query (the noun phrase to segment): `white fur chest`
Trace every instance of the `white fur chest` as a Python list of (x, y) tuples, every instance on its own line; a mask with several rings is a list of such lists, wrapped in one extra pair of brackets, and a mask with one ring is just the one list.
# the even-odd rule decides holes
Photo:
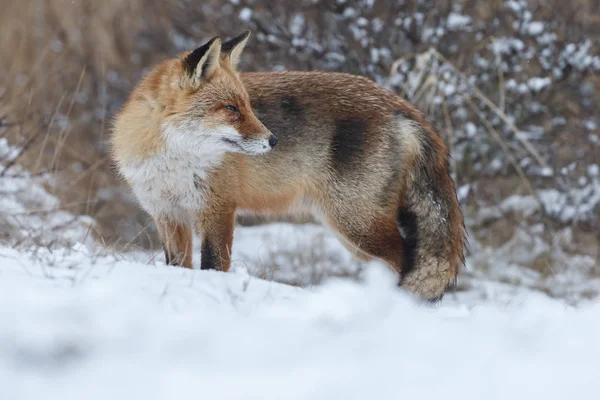
[(167, 216), (177, 218), (188, 218), (194, 213), (201, 209), (205, 195), (207, 177), (212, 167), (218, 164), (222, 155), (217, 154), (200, 156), (192, 156), (188, 154), (182, 154), (163, 153), (154, 156), (146, 160), (121, 167), (123, 175), (129, 183), (142, 207), (153, 216)]
[(164, 216), (182, 220), (186, 220), (202, 208), (207, 188), (207, 179), (212, 169), (220, 164), (225, 153), (228, 149), (221, 137), (240, 135), (230, 127), (213, 128), (210, 130), (204, 129), (201, 123), (191, 120), (186, 120), (176, 124), (163, 124), (161, 133), (165, 143), (165, 148), (159, 152), (141, 161), (120, 163), (120, 171), (130, 185), (142, 207), (154, 217)]

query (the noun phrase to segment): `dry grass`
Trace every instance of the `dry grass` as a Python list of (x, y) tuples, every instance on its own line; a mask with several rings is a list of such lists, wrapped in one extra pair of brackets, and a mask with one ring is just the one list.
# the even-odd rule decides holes
[[(139, 38), (147, 26), (159, 26), (165, 23), (160, 1), (151, 2), (135, 0), (124, 2), (113, 0), (99, 2), (88, 0), (74, 2), (66, 0), (5, 0), (0, 18), (1, 33), (0, 40), (0, 114), (5, 122), (3, 132), (13, 144), (25, 144), (25, 151), (16, 160), (34, 174), (53, 173), (53, 181), (48, 186), (48, 190), (60, 198), (64, 209), (75, 214), (88, 214), (105, 221), (100, 227), (99, 235), (114, 240), (124, 228), (122, 220), (125, 215), (136, 215), (136, 207), (131, 202), (123, 201), (108, 202), (109, 191), (120, 185), (111, 171), (105, 143), (110, 124), (110, 116), (141, 73), (141, 65), (149, 65), (163, 54), (152, 55), (150, 51), (136, 56)], [(140, 18), (140, 13), (149, 5), (157, 13)], [(118, 75), (118, 82), (112, 81)]]

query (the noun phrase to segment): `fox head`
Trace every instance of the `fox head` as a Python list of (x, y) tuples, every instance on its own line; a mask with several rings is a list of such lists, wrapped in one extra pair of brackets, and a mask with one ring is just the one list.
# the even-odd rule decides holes
[(277, 139), (258, 119), (253, 112), (248, 95), (239, 77), (238, 66), (240, 56), (251, 32), (247, 31), (222, 44), (219, 37), (215, 37), (202, 46), (191, 52), (182, 55), (179, 59), (178, 74), (172, 78), (170, 89), (177, 92), (177, 96), (169, 96), (173, 104), (166, 104), (167, 117), (163, 126), (166, 141), (173, 146), (182, 146), (188, 150), (193, 150), (198, 147), (218, 153), (223, 152), (234, 152), (253, 155), (266, 153), (277, 144)]

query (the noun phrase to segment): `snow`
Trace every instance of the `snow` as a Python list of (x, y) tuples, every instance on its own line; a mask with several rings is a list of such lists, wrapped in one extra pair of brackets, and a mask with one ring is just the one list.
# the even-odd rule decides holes
[(447, 23), (448, 29), (452, 31), (459, 30), (463, 28), (468, 25), (471, 21), (471, 17), (460, 14), (459, 13), (451, 12), (448, 16)]
[(499, 55), (504, 54), (509, 54), (513, 51), (519, 52), (523, 50), (525, 46), (523, 42), (517, 38), (507, 37), (503, 37), (495, 39), (492, 43), (491, 48), (495, 54)]
[(589, 40), (579, 45), (572, 43), (567, 44), (560, 55), (560, 62), (563, 64), (567, 64), (581, 71), (588, 69), (596, 70), (600, 70), (600, 57), (590, 55), (589, 52), (591, 47), (591, 43)]
[(551, 78), (546, 77), (544, 78), (537, 77), (533, 77), (528, 80), (528, 85), (530, 89), (534, 92), (538, 92), (550, 85), (552, 82)]
[(290, 22), (290, 32), (296, 37), (301, 35), (305, 25), (305, 20), (303, 15), (299, 13), (296, 13), (292, 18)]
[(527, 26), (527, 31), (531, 36), (535, 36), (539, 35), (543, 32), (544, 28), (544, 23), (539, 21), (531, 21)]
[(598, 129), (598, 125), (595, 121), (591, 120), (585, 120), (584, 123), (585, 128), (591, 131), (594, 131)]
[(252, 18), (253, 13), (251, 9), (246, 7), (240, 11), (239, 16), (240, 20), (247, 22)]
[(547, 214), (564, 223), (575, 221), (586, 221), (591, 220), (596, 208), (600, 205), (600, 180), (596, 179), (588, 183), (585, 187), (581, 188), (571, 189), (568, 193), (561, 192), (556, 189), (547, 189), (539, 191), (539, 196)]
[(461, 204), (466, 202), (471, 189), (471, 184), (467, 184), (462, 186), (457, 189), (457, 197), (459, 201)]
[(471, 122), (467, 122), (465, 125), (466, 132), (467, 136), (468, 137), (472, 138), (473, 137), (477, 134), (477, 127)]
[(0, 399), (37, 398), (43, 393), (44, 399), (110, 399), (133, 398), (160, 399), (195, 396), (224, 399), (410, 398), (435, 399), (454, 393), (465, 399), (537, 398), (558, 399), (568, 396), (595, 397), (600, 359), (598, 342), (600, 302), (574, 308), (539, 294), (513, 295), (510, 303), (489, 301), (472, 304), (450, 298), (435, 306), (422, 304), (394, 288), (392, 274), (382, 267), (369, 268), (364, 284), (334, 279), (310, 291), (251, 277), (243, 267), (228, 273), (185, 269), (135, 261), (140, 255), (95, 255), (82, 245), (69, 250), (42, 251), (34, 255), (0, 247)]

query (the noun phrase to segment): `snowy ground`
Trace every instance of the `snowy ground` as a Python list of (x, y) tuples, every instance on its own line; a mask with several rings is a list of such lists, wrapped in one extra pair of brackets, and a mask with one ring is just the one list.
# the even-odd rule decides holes
[(576, 309), (532, 291), (512, 295), (510, 304), (501, 298), (478, 301), (471, 297), (450, 296), (437, 306), (423, 305), (394, 288), (392, 275), (376, 263), (366, 269), (364, 283), (336, 279), (309, 290), (254, 278), (241, 266), (228, 273), (190, 270), (91, 254), (84, 245), (73, 249), (27, 253), (0, 248), (0, 398), (5, 399), (93, 399), (202, 397), (214, 399), (437, 398), (452, 396), (463, 398), (529, 398), (560, 399), (570, 396), (593, 397), (599, 393), (600, 349), (600, 303), (582, 304)]
[[(479, 249), (469, 263), (470, 272), (461, 278), (461, 290), (449, 293), (439, 305), (422, 304), (396, 288), (394, 276), (380, 263), (358, 264), (324, 228), (312, 225), (296, 226), (284, 224), (236, 228), (232, 272), (199, 271), (165, 266), (162, 253), (111, 251), (93, 242), (89, 233), (94, 221), (54, 210), (59, 204), (25, 171), (15, 168), (0, 181), (0, 231), (8, 235), (10, 246), (0, 246), (0, 399), (171, 399), (175, 398), (242, 399), (385, 399), (392, 398), (431, 399), (450, 398), (475, 399), (597, 397), (600, 387), (600, 301), (579, 302), (576, 308), (532, 289), (542, 278), (517, 266), (528, 246), (511, 255)], [(492, 271), (478, 268), (484, 258), (495, 261)], [(332, 275), (356, 277), (360, 280), (325, 278)], [(536, 249), (521, 237), (514, 240)], [(303, 288), (277, 283), (272, 280), (293, 283)], [(199, 249), (195, 250), (195, 264), (199, 265)], [(578, 288), (582, 283), (576, 279), (571, 287)]]

